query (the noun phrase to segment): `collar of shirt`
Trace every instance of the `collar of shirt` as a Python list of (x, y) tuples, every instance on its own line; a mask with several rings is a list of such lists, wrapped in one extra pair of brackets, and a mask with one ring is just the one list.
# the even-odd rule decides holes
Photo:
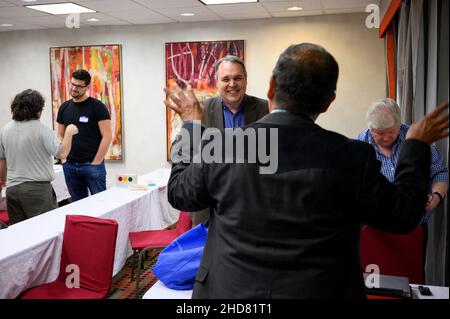
[(233, 128), (240, 127), (244, 126), (244, 115), (245, 109), (247, 102), (247, 96), (245, 95), (243, 100), (237, 112), (235, 113), (231, 112), (225, 105), (222, 98), (221, 103), (223, 108), (224, 122), (224, 128)]
[(289, 113), (289, 111), (285, 109), (275, 108), (277, 109), (273, 109), (270, 113)]
[(313, 122), (315, 122), (316, 117), (315, 119), (313, 116), (308, 115), (304, 113), (293, 113), (287, 109), (275, 108), (269, 113), (286, 113), (291, 114), (296, 116), (300, 116), (308, 119), (312, 121)]
[[(398, 137), (392, 148), (392, 150), (393, 154), (397, 154), (399, 152), (401, 144), (403, 143), (406, 138), (406, 135), (409, 128), (409, 126), (405, 124), (401, 124), (400, 126), (399, 133)], [(369, 143), (374, 146), (375, 149), (377, 153), (384, 156), (380, 151), (378, 146), (372, 136), (369, 128), (368, 133), (368, 135)]]

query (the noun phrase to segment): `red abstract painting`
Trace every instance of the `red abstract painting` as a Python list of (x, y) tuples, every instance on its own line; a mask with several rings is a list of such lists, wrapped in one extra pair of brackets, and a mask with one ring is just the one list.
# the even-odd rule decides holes
[[(216, 61), (227, 55), (235, 55), (244, 60), (244, 40), (231, 40), (227, 41), (178, 42), (165, 44), (166, 74), (166, 86), (170, 86), (174, 80), (183, 88), (190, 84), (193, 88), (198, 99), (201, 100), (217, 95), (217, 85), (215, 77), (214, 66)], [(170, 160), (170, 147), (182, 123), (181, 118), (173, 111), (167, 108), (166, 112), (167, 144), (167, 160)]]
[(98, 46), (58, 47), (50, 48), (51, 87), (52, 95), (52, 104), (53, 124), (55, 129), (58, 109), (63, 102), (71, 98), (69, 88), (70, 81), (72, 72), (78, 69), (84, 69), (88, 71), (92, 78), (88, 95), (101, 101), (107, 106), (111, 117), (113, 137), (112, 142), (105, 159), (110, 160), (123, 160), (122, 121), (122, 91), (121, 68), (121, 49), (120, 45), (100, 45)]

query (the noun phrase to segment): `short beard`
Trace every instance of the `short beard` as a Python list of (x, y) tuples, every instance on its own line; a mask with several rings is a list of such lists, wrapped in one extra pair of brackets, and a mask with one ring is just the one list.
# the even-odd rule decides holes
[(75, 95), (71, 93), (70, 96), (71, 94), (72, 98), (79, 98), (80, 96), (79, 92), (77, 95)]

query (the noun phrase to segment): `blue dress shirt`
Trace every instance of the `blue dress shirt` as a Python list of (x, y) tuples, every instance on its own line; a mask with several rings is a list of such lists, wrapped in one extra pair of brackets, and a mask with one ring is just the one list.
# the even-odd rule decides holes
[(237, 112), (235, 113), (231, 112), (224, 104), (223, 99), (221, 103), (223, 108), (224, 122), (224, 128), (232, 128), (243, 127), (245, 123), (244, 119), (244, 115), (245, 107), (247, 103), (247, 98), (245, 95), (244, 98)]

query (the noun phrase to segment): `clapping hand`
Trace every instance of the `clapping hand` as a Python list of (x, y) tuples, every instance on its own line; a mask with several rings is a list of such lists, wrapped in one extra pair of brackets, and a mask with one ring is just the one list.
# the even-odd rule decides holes
[(181, 119), (184, 121), (193, 120), (197, 120), (201, 121), (203, 117), (204, 109), (203, 105), (198, 101), (190, 85), (187, 86), (186, 93), (174, 82), (170, 87), (164, 89), (167, 96), (174, 104), (170, 103), (168, 100), (164, 101), (165, 105), (180, 115)]

